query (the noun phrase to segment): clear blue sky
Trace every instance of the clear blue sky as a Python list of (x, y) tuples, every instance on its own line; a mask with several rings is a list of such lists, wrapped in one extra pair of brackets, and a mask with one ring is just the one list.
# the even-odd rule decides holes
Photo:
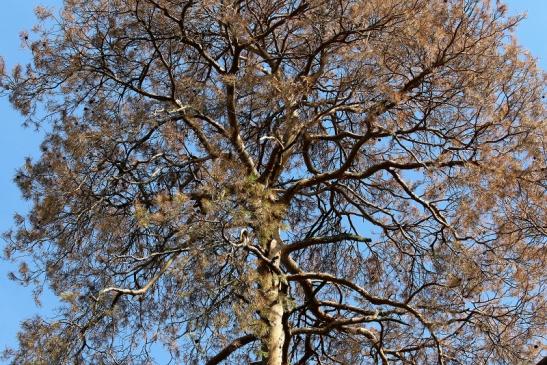
[[(24, 211), (25, 204), (12, 180), (16, 168), (21, 166), (26, 156), (37, 156), (41, 135), (32, 130), (21, 128), (22, 117), (13, 111), (5, 98), (0, 98), (0, 121), (2, 128), (0, 135), (0, 233), (10, 229), (12, 217), (15, 211)], [(51, 296), (44, 296), (42, 308), (38, 308), (34, 305), (30, 288), (21, 287), (7, 280), (7, 272), (14, 269), (8, 264), (0, 261), (0, 351), (7, 346), (14, 346), (16, 342), (16, 332), (21, 321), (35, 314), (52, 314), (55, 301)], [(33, 8), (39, 4), (58, 7), (62, 0), (2, 0), (2, 12), (0, 12), (0, 53), (5, 59), (8, 69), (16, 63), (28, 61), (28, 52), (21, 49), (18, 35), (21, 30), (29, 30), (34, 22)], [(527, 12), (529, 17), (518, 28), (517, 34), (521, 43), (531, 51), (533, 55), (539, 58), (539, 62), (543, 69), (547, 69), (547, 0), (506, 0), (512, 14)], [(0, 247), (4, 243), (0, 241)]]
[[(13, 182), (14, 170), (23, 164), (25, 156), (37, 156), (41, 135), (30, 129), (21, 128), (22, 117), (11, 108), (6, 98), (0, 97), (0, 123), (1, 127), (0, 138), (0, 232), (4, 232), (11, 227), (13, 212), (24, 210), (27, 203), (22, 200), (19, 191)], [(16, 335), (20, 322), (24, 319), (37, 314), (47, 314), (52, 313), (54, 300), (51, 296), (44, 298), (43, 305), (40, 309), (35, 305), (32, 296), (31, 289), (19, 286), (7, 279), (7, 274), (14, 267), (0, 260), (0, 352), (7, 346), (16, 346)], [(20, 47), (19, 31), (29, 30), (35, 22), (33, 10), (35, 6), (42, 4), (48, 6), (59, 5), (61, 0), (2, 0), (2, 10), (0, 14), (0, 54), (5, 60), (8, 71), (15, 63), (23, 63), (29, 59), (29, 53)], [(4, 243), (0, 238), (0, 245), (3, 249)]]

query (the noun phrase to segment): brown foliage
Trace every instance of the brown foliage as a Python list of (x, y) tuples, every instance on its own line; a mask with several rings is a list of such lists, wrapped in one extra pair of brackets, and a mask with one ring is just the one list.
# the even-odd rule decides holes
[(36, 13), (43, 23), (23, 39), (34, 55), (32, 66), (15, 68), (10, 76), (2, 69), (1, 85), (29, 123), (49, 125), (40, 160), (28, 162), (14, 178), (34, 208), (8, 236), (7, 255), (29, 256), (17, 277), (28, 282), (46, 280), (65, 304), (55, 320), (32, 319), (23, 325), (19, 348), (8, 353), (14, 364), (151, 363), (153, 344), (162, 343), (177, 362), (246, 363), (262, 359), (269, 364), (512, 364), (533, 362), (546, 330), (545, 267), (547, 222), (545, 212), (546, 164), (545, 77), (510, 35), (519, 18), (506, 17), (504, 5), (476, 0), (265, 1), (173, 0), (66, 0), (61, 15), (40, 7)]

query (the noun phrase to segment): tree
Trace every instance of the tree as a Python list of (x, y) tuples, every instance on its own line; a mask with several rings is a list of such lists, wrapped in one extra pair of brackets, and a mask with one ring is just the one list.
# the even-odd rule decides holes
[(545, 266), (547, 227), (545, 209), (546, 167), (545, 78), (531, 57), (519, 47), (510, 32), (521, 18), (507, 16), (503, 4), (479, 0), (278, 0), (66, 0), (61, 15), (37, 8), (42, 24), (22, 40), (33, 52), (33, 64), (2, 74), (2, 86), (15, 107), (25, 115), (27, 124), (47, 127), (40, 160), (28, 161), (14, 177), (33, 209), (25, 216), (16, 216), (16, 226), (7, 235), (6, 255), (21, 263), (15, 279), (48, 287), (64, 302), (55, 319), (32, 318), (22, 324), (18, 349), (6, 351), (13, 364), (146, 364), (160, 351), (168, 351), (175, 363), (352, 364), (530, 364), (538, 360), (546, 328)]

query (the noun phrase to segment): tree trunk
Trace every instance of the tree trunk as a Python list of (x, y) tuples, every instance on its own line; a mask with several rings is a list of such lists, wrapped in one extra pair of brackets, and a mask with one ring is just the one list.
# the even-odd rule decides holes
[[(281, 283), (278, 275), (273, 268), (265, 263), (262, 263), (259, 267), (261, 290), (264, 299), (261, 311), (268, 321), (268, 330), (263, 341), (266, 349), (268, 353), (266, 363), (268, 365), (282, 365), (283, 354), (282, 354), (285, 337), (282, 320), (283, 314), (283, 294), (281, 290)], [(279, 249), (277, 240), (271, 239), (266, 248), (267, 257), (275, 267), (279, 268)]]
[(283, 310), (283, 305), (281, 300), (277, 300), (275, 304), (272, 305), (268, 318), (270, 322), (270, 331), (268, 335), (268, 358), (267, 365), (282, 365), (282, 351), (284, 340), (284, 334), (282, 322)]

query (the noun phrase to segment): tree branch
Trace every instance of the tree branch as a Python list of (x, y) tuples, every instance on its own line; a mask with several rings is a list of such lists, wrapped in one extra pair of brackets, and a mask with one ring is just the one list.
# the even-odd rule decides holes
[(220, 363), (224, 360), (235, 351), (244, 346), (257, 340), (258, 338), (253, 335), (249, 334), (238, 338), (233, 341), (229, 344), (216, 355), (207, 361), (204, 365), (215, 365)]

